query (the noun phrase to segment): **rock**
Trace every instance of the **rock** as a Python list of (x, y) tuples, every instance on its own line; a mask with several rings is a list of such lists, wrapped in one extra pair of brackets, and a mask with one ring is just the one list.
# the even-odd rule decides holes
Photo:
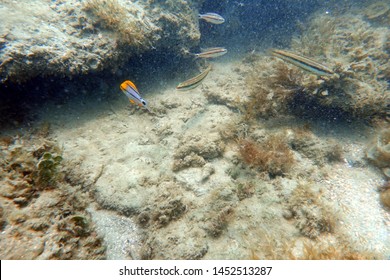
[(47, 0), (33, 0), (27, 4), (19, 1), (3, 1), (0, 5), (0, 15), (2, 22), (0, 29), (0, 82), (10, 81), (15, 82), (21, 82), (29, 80), (37, 76), (71, 76), (109, 69), (115, 70), (128, 59), (149, 51), (153, 51), (157, 48), (169, 48), (175, 52), (181, 52), (198, 43), (200, 38), (196, 8), (200, 1), (196, 0), (172, 1), (163, 1), (143, 0), (136, 3), (122, 0), (54, 1), (50, 6)]

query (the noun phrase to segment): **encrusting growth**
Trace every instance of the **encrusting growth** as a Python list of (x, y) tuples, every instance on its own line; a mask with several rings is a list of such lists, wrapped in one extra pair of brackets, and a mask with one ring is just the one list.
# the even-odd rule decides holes
[(261, 171), (265, 171), (274, 176), (281, 175), (289, 171), (292, 166), (294, 162), (294, 158), (293, 153), (285, 141), (283, 135), (276, 134), (268, 137), (268, 139), (263, 143), (259, 144), (249, 139), (242, 139), (238, 140), (239, 150), (240, 155), (243, 161), (250, 166), (258, 168)]

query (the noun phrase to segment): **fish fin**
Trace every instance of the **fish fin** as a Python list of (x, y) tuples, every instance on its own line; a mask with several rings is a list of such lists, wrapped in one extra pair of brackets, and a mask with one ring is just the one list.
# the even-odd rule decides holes
[(216, 49), (212, 47), (202, 48), (203, 47), (200, 48), (201, 52), (205, 52), (213, 49)]
[(278, 50), (274, 48), (271, 48), (266, 51), (266, 55), (270, 56), (274, 56), (274, 51)]
[(135, 104), (135, 101), (131, 99), (129, 99), (129, 100), (131, 104)]
[(127, 80), (123, 82), (120, 87), (121, 89), (125, 90), (127, 86), (129, 86), (136, 90), (137, 92), (138, 90), (134, 83), (129, 80)]

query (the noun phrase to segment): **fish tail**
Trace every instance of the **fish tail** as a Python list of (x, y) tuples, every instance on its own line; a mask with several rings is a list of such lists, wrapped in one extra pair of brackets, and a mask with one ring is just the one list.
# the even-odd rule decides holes
[(191, 56), (195, 56), (198, 54), (194, 53), (193, 53), (188, 50), (184, 50), (183, 53), (185, 55)]

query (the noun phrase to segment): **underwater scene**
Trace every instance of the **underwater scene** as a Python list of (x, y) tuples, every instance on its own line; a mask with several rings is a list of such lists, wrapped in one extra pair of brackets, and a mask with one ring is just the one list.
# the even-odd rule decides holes
[(385, 260), (390, 258), (390, 1), (362, 0), (300, 0), (164, 0), (0, 0), (0, 259), (56, 259), (165, 260), (181, 259), (282, 260)]

